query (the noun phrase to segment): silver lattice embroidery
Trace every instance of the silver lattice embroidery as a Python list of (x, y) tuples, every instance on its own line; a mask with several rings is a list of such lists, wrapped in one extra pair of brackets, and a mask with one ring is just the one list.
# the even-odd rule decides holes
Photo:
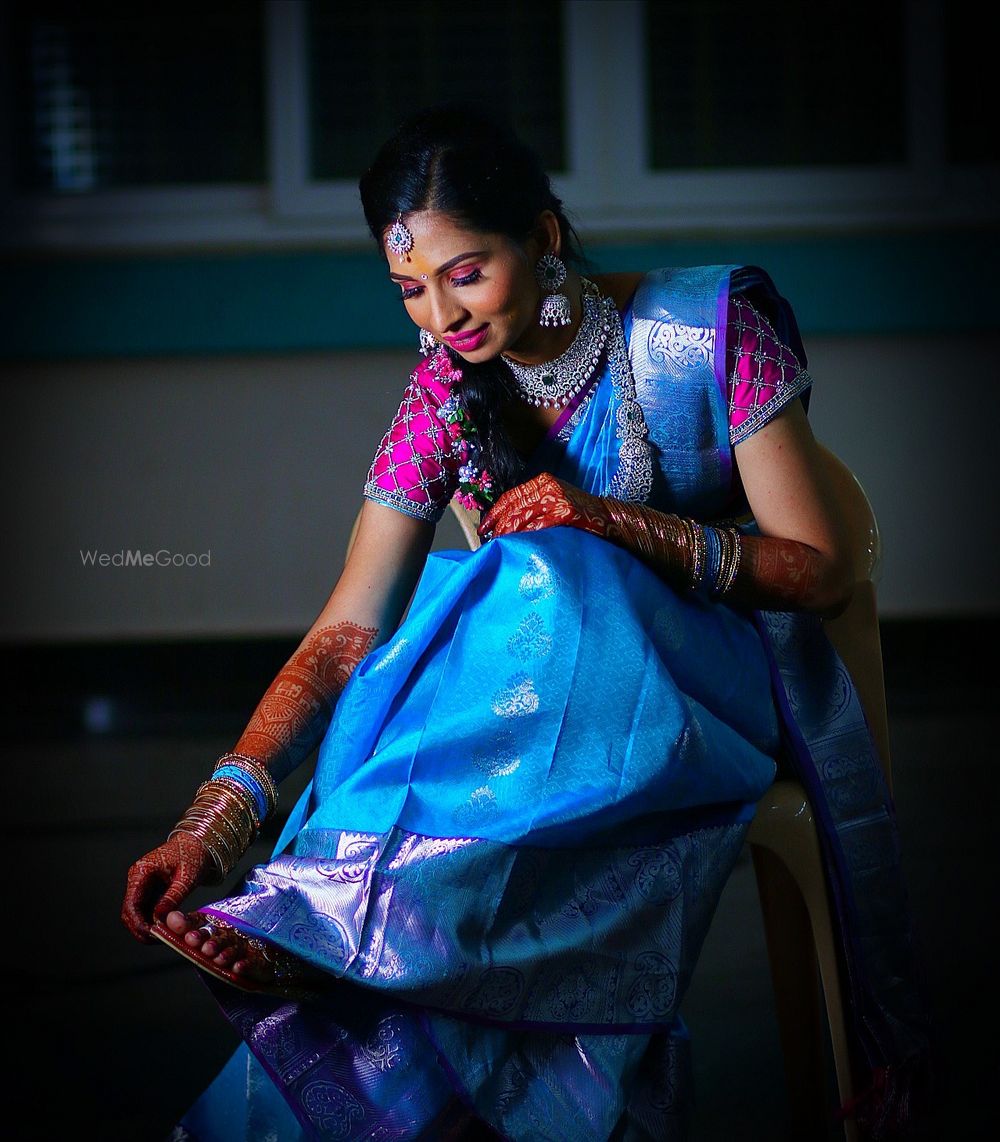
[[(731, 303), (736, 315), (728, 325), (730, 338), (742, 346), (746, 340), (756, 341), (756, 348), (749, 352), (736, 352), (728, 375), (730, 442), (734, 445), (743, 441), (774, 417), (780, 409), (810, 386), (812, 382), (810, 375), (802, 366), (792, 350), (781, 341), (769, 321), (744, 298), (735, 297)], [(740, 366), (745, 360), (753, 364), (751, 376), (741, 376)], [(733, 421), (738, 413), (744, 414), (740, 423), (734, 426)]]

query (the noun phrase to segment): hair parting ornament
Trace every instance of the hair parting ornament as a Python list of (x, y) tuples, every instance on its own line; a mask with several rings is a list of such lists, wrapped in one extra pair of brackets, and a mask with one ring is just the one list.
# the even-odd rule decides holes
[(414, 245), (414, 239), (412, 233), (402, 220), (401, 211), (386, 234), (386, 245), (389, 250), (398, 257), (400, 263), (402, 263)]

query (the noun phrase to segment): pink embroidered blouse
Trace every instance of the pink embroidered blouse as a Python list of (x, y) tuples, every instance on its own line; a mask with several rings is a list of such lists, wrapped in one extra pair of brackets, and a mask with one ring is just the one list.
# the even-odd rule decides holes
[[(457, 488), (460, 456), (437, 409), (451, 396), (451, 377), (423, 367), (412, 373), (399, 409), (377, 449), (364, 486), (364, 496), (422, 520), (438, 522)], [(766, 318), (741, 296), (730, 297), (727, 318), (726, 366), (731, 444), (739, 444), (772, 419), (791, 400), (807, 388), (811, 380), (796, 356), (779, 338)]]

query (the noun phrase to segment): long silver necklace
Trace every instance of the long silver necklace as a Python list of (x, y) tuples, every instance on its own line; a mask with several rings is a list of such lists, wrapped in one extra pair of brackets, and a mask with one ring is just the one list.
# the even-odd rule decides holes
[(601, 296), (598, 287), (587, 279), (581, 279), (583, 288), (581, 324), (570, 346), (557, 359), (539, 364), (528, 365), (503, 357), (514, 378), (516, 392), (521, 399), (533, 407), (564, 408), (592, 378), (602, 359), (612, 327), (611, 313), (614, 303), (612, 298)]

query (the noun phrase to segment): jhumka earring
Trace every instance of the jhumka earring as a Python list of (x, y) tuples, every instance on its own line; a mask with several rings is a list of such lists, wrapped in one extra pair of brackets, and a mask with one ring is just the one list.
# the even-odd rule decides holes
[(543, 299), (538, 323), (543, 326), (566, 326), (572, 323), (570, 300), (568, 296), (557, 291), (567, 279), (566, 266), (558, 256), (550, 252), (540, 258), (535, 267), (535, 276), (543, 290), (550, 291)]
[(434, 352), (438, 345), (438, 341), (431, 332), (421, 327), (419, 336), (421, 352), (427, 357)]
[(402, 220), (401, 212), (386, 234), (386, 246), (393, 253), (397, 255), (401, 264), (414, 245), (413, 236)]

